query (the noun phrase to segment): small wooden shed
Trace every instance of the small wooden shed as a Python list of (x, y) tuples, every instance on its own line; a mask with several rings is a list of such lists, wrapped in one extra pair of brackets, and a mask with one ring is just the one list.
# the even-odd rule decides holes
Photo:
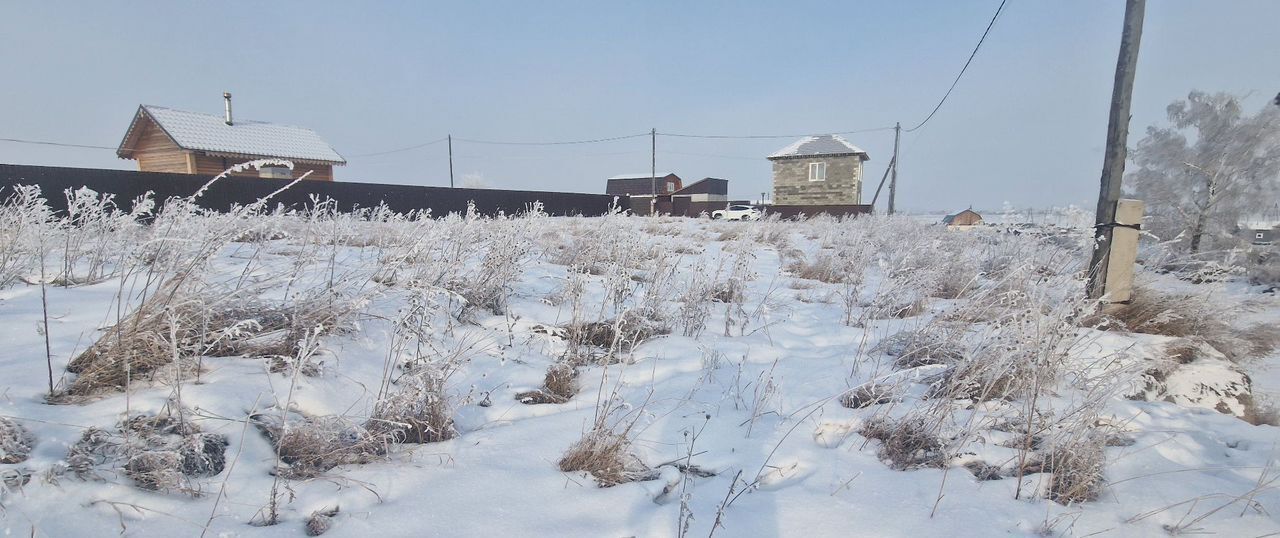
[(981, 215), (971, 209), (967, 209), (958, 213), (947, 215), (942, 220), (942, 224), (946, 226), (950, 229), (969, 229), (981, 225), (983, 222)]
[(261, 170), (244, 170), (233, 175), (281, 179), (292, 179), (312, 170), (308, 180), (333, 181), (333, 166), (346, 164), (345, 159), (311, 129), (249, 120), (232, 120), (229, 94), (224, 94), (226, 101), (226, 115), (222, 116), (184, 111), (151, 105), (140, 105), (117, 151), (119, 158), (138, 160), (139, 171), (216, 175), (235, 165), (255, 159), (274, 158), (292, 161), (294, 170), (283, 167), (268, 167)]

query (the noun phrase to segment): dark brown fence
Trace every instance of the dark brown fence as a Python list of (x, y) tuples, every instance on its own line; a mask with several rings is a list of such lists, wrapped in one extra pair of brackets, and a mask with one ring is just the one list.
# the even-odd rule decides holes
[[(347, 211), (356, 208), (373, 208), (384, 202), (389, 209), (399, 213), (429, 209), (434, 216), (466, 211), (469, 202), (474, 202), (479, 213), (493, 215), (500, 211), (509, 214), (524, 213), (533, 202), (541, 202), (546, 213), (554, 215), (577, 215), (594, 216), (606, 213), (616, 198), (610, 195), (553, 192), (475, 189), (304, 180), (271, 198), (269, 208), (281, 204), (294, 209), (310, 207), (315, 199), (333, 199), (340, 210)], [(7, 198), (15, 185), (39, 185), (51, 208), (57, 211), (66, 210), (65, 190), (87, 187), (97, 192), (114, 194), (118, 205), (127, 210), (134, 199), (152, 191), (158, 203), (172, 197), (188, 197), (210, 180), (212, 176), (113, 170), (0, 164), (0, 200)], [(226, 177), (212, 185), (198, 200), (199, 206), (224, 212), (235, 205), (248, 205), (288, 184), (290, 180)], [(628, 198), (622, 197), (616, 200), (621, 209), (629, 209)]]
[(866, 214), (872, 214), (872, 205), (772, 205), (767, 207), (766, 212), (770, 214), (776, 214), (783, 218), (812, 217), (823, 214), (840, 217), (851, 217)]

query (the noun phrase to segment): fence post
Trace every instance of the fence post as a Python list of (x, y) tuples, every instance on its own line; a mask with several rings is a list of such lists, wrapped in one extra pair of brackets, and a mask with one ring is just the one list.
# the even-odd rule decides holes
[(1110, 231), (1111, 239), (1106, 246), (1110, 251), (1106, 254), (1108, 262), (1105, 266), (1104, 293), (1107, 301), (1112, 304), (1129, 302), (1132, 298), (1135, 268), (1140, 232), (1140, 227), (1143, 215), (1143, 201), (1134, 199), (1121, 199), (1115, 205), (1115, 224)]

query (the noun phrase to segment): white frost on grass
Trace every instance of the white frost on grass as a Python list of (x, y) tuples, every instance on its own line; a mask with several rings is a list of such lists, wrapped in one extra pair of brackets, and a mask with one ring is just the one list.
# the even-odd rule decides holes
[[(69, 383), (66, 364), (158, 287), (156, 280), (183, 267), (207, 289), (233, 290), (263, 305), (359, 305), (294, 356), (194, 356), (200, 374), (177, 368), (73, 405), (48, 405), (41, 286), (19, 283), (0, 292), (0, 415), (22, 424), (34, 439), (28, 459), (0, 466), (5, 481), (0, 529), (14, 535), (200, 535), (296, 535), (319, 513), (329, 536), (405, 535), (676, 536), (687, 521), (689, 534), (814, 536), (1167, 535), (1170, 530), (1246, 536), (1280, 532), (1275, 443), (1279, 430), (1195, 406), (1123, 398), (1160, 345), (1159, 338), (1070, 326), (1083, 255), (1075, 242), (996, 233), (951, 234), (901, 217), (738, 223), (663, 218), (409, 217), (374, 210), (350, 217), (324, 207), (301, 213), (169, 214), (148, 226), (79, 228), (26, 222), (50, 244), (70, 245), (74, 263), (100, 263), (98, 282), (46, 287), (54, 382)], [(225, 471), (191, 479), (197, 498), (140, 490), (126, 475), (98, 469), (101, 481), (83, 481), (61, 470), (69, 447), (90, 427), (111, 428), (126, 417), (178, 408), (204, 432), (227, 438)], [(308, 417), (335, 446), (362, 448), (313, 478), (277, 472), (273, 444), (249, 422), (250, 415)], [(566, 450), (599, 424), (627, 438), (628, 481), (602, 488), (589, 476), (556, 468)], [(896, 334), (945, 327), (947, 350), (918, 368), (903, 369), (881, 344)], [(576, 341), (565, 326), (639, 318), (667, 330), (627, 347), (604, 337)], [(578, 365), (577, 393), (565, 403), (527, 405), (514, 395), (542, 385), (548, 368), (570, 361)], [(409, 445), (403, 435), (364, 435), (373, 426), (413, 427), (407, 418), (435, 420), (456, 430), (456, 437)], [(926, 446), (930, 454), (894, 454), (861, 433), (869, 423), (891, 424), (924, 419), (894, 447)], [(867, 385), (892, 388), (892, 397), (857, 408), (843, 406), (841, 395)], [(1049, 499), (1068, 477), (1097, 499), (1067, 506)], [(378, 402), (420, 395), (425, 408), (379, 417)], [(825, 256), (843, 269), (811, 281), (791, 272)], [(279, 525), (258, 528), (276, 482)], [(928, 462), (906, 472), (891, 468), (897, 456)], [(1193, 362), (1183, 375), (1196, 384), (1212, 379)], [(203, 264), (188, 262), (207, 245), (218, 246)], [(1034, 337), (1041, 329), (1063, 341), (1045, 346)], [(61, 252), (51, 248), (46, 263), (62, 267)], [(413, 377), (424, 371), (440, 372), (428, 385)], [(1093, 464), (1102, 464), (1101, 482), (1088, 482)], [(37, 271), (21, 250), (11, 259)], [(882, 308), (909, 299), (912, 309)], [(1258, 314), (1274, 321), (1280, 309)]]

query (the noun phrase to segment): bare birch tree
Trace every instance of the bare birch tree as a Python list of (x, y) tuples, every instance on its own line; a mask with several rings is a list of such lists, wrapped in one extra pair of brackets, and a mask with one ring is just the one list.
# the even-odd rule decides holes
[(1125, 180), (1133, 194), (1145, 201), (1149, 214), (1148, 229), (1163, 240), (1175, 239), (1191, 253), (1201, 252), (1206, 239), (1229, 239), (1241, 215), (1273, 204), (1280, 187), (1280, 108), (1269, 103), (1254, 115), (1245, 115), (1240, 104), (1241, 97), (1229, 94), (1192, 91), (1187, 99), (1174, 102), (1167, 109), (1170, 126), (1151, 126), (1131, 155), (1134, 167)]

